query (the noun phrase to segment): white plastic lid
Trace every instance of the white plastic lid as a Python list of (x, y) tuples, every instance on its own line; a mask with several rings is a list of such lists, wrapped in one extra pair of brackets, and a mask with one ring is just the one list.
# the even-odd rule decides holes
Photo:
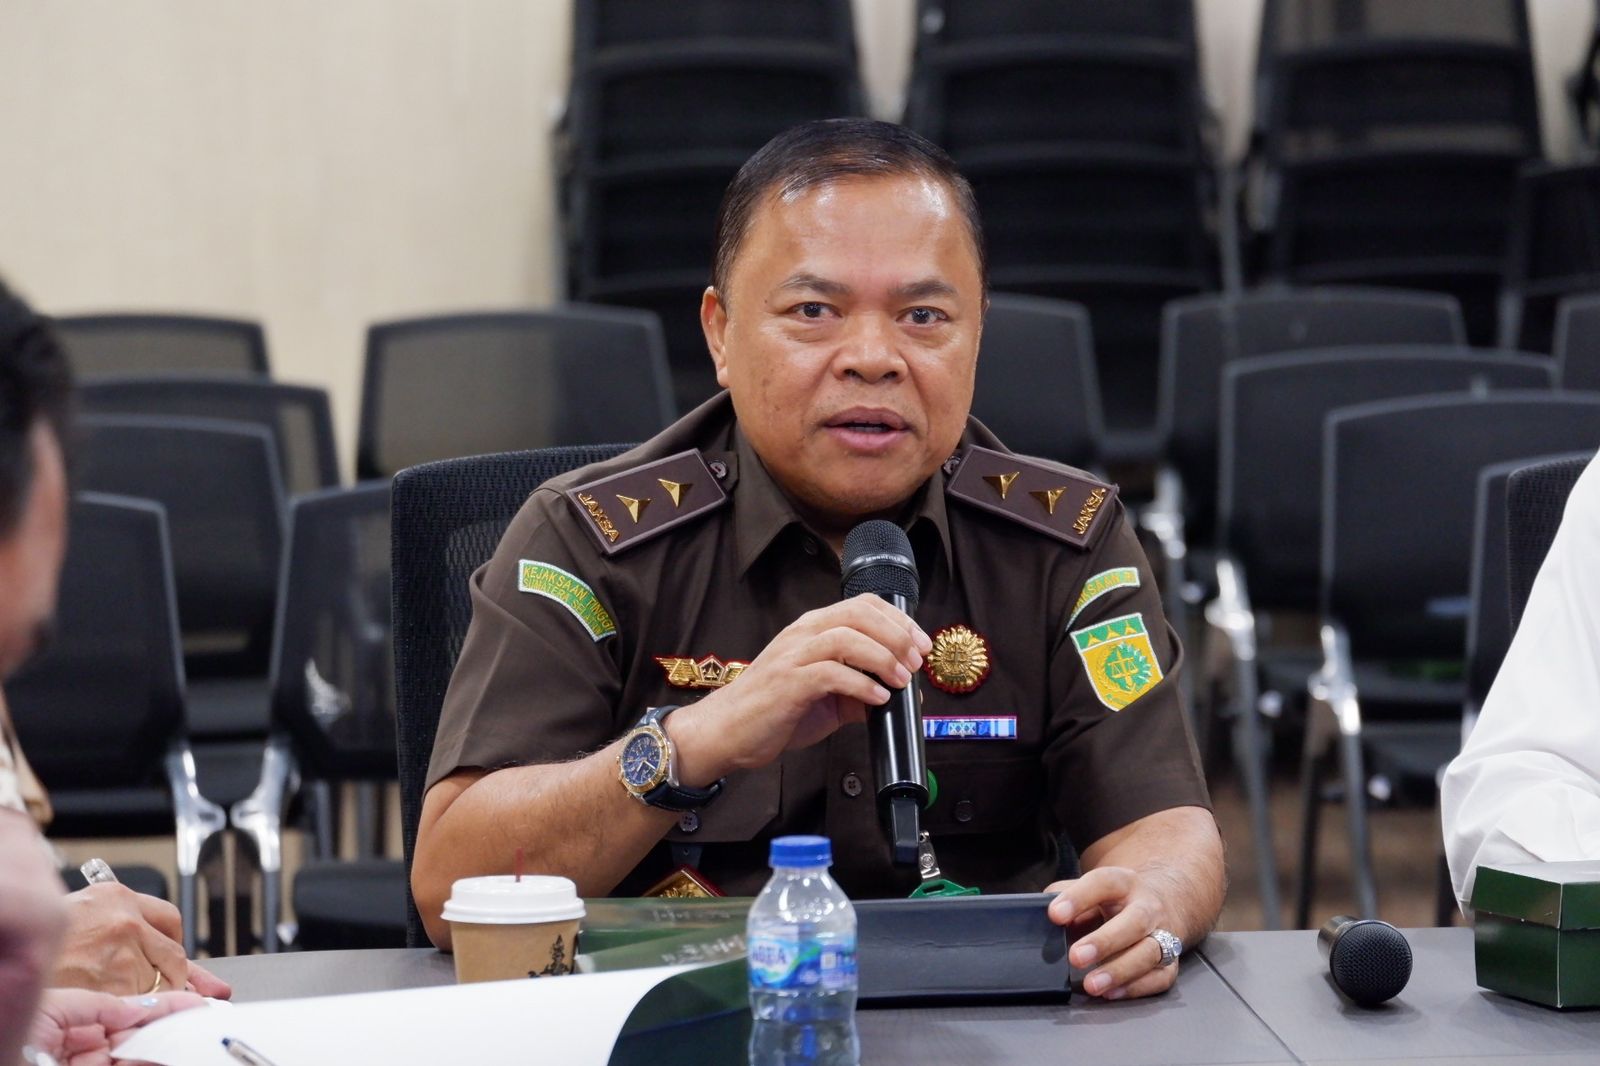
[(561, 876), (525, 875), (519, 881), (511, 874), (460, 879), (453, 883), (451, 898), (445, 903), (442, 914), (445, 920), (478, 924), (529, 924), (582, 918), (586, 913), (583, 900), (577, 896), (575, 883)]

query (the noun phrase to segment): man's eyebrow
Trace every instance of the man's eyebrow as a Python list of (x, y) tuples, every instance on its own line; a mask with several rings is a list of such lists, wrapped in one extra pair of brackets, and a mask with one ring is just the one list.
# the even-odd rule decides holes
[(892, 290), (891, 295), (897, 299), (914, 300), (936, 297), (953, 297), (957, 295), (956, 289), (951, 284), (937, 277), (932, 277), (904, 284)]
[(841, 282), (829, 279), (807, 272), (799, 272), (789, 276), (775, 291), (807, 291), (835, 297), (843, 297), (852, 294), (851, 287)]

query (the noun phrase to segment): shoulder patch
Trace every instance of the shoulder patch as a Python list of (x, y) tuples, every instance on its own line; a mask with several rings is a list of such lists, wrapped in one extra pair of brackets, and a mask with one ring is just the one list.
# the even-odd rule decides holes
[(615, 622), (588, 584), (569, 572), (551, 564), (532, 560), (519, 560), (517, 590), (550, 599), (567, 609), (584, 627), (596, 642), (617, 633)]
[(1047, 535), (1084, 549), (1095, 540), (1118, 491), (1117, 487), (1080, 474), (1073, 474), (1039, 461), (974, 445), (967, 448), (947, 486), (947, 493), (971, 505), (1011, 519)]
[(1140, 613), (1135, 612), (1071, 632), (1070, 636), (1083, 663), (1089, 680), (1100, 702), (1113, 711), (1120, 711), (1153, 688), (1164, 678)]
[(711, 512), (726, 502), (728, 496), (698, 450), (689, 450), (571, 489), (565, 493), (605, 554), (612, 555), (643, 542), (674, 527)]
[(1068, 626), (1074, 621), (1090, 603), (1115, 589), (1124, 587), (1135, 588), (1142, 586), (1139, 571), (1134, 567), (1119, 567), (1098, 573), (1090, 577), (1084, 584), (1069, 618)]

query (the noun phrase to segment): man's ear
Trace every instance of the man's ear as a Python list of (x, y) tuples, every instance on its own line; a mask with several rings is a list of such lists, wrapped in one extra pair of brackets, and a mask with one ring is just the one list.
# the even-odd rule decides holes
[(724, 388), (728, 388), (728, 375), (725, 356), (724, 341), (727, 324), (727, 309), (716, 288), (708, 286), (703, 292), (700, 313), (702, 328), (715, 369), (717, 383)]

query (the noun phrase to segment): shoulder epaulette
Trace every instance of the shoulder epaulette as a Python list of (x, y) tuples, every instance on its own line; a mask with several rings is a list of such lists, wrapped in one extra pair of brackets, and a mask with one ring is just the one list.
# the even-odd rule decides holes
[(610, 556), (720, 507), (729, 498), (698, 450), (688, 450), (567, 490), (565, 494), (578, 511), (602, 551)]
[(1010, 519), (1079, 548), (1086, 548), (1095, 540), (1117, 494), (1118, 487), (1046, 462), (972, 445), (959, 458), (959, 465), (947, 483), (947, 494), (973, 506)]

